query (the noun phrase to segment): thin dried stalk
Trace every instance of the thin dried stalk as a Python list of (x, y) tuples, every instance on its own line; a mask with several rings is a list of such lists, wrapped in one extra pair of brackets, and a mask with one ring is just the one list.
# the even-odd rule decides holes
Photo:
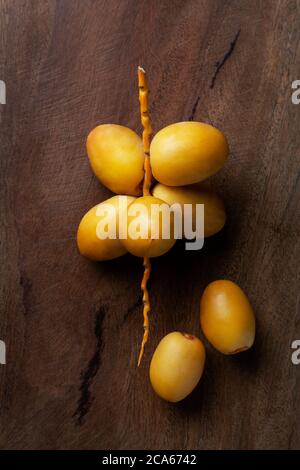
[[(146, 74), (143, 68), (139, 66), (138, 69), (138, 83), (139, 93), (140, 111), (141, 121), (143, 128), (143, 144), (145, 157), (144, 164), (143, 196), (147, 196), (150, 195), (150, 188), (152, 179), (152, 175), (150, 161), (150, 155), (149, 155), (152, 130), (149, 114), (149, 92)], [(143, 293), (143, 312), (144, 324), (143, 322), (144, 332), (138, 360), (138, 366), (140, 365), (144, 351), (145, 345), (148, 339), (149, 333), (149, 313), (151, 308), (147, 283), (150, 277), (151, 267), (150, 259), (148, 257), (144, 257), (143, 265), (144, 267), (144, 272), (141, 284), (141, 289)]]

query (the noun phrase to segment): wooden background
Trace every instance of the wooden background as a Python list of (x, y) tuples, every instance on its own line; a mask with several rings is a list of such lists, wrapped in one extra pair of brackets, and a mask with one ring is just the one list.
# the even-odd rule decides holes
[[(299, 275), (299, 212), (300, 108), (291, 103), (291, 82), (300, 78), (300, 0), (211, 0), (0, 0), (0, 78), (7, 84), (7, 105), (0, 105), (1, 131), (0, 185), (1, 195), (1, 293), (0, 338), (7, 344), (7, 364), (0, 366), (0, 447), (10, 449), (143, 449), (300, 448), (300, 366), (291, 365), (291, 341), (300, 338)], [(142, 273), (141, 261), (130, 256), (98, 265), (79, 256), (74, 238), (80, 218), (90, 207), (109, 196), (90, 171), (84, 144), (88, 132), (98, 123), (119, 123), (140, 131), (136, 76), (136, 65), (141, 64), (148, 70), (151, 89), (151, 112), (155, 131), (172, 122), (190, 119), (207, 121), (222, 129), (230, 140), (231, 156), (227, 166), (209, 182), (225, 198), (229, 219), (225, 231), (207, 241), (201, 252), (185, 252), (181, 243), (170, 253), (153, 262), (151, 334), (141, 368), (135, 368), (142, 332), (142, 313), (139, 285)], [(183, 330), (201, 336), (199, 324), (199, 300), (205, 286), (217, 278), (229, 278), (239, 283), (247, 292), (256, 311), (258, 328), (254, 349), (235, 357), (224, 357), (207, 345), (208, 358), (202, 383), (187, 400), (175, 405), (160, 400), (152, 391), (148, 378), (149, 360), (160, 338), (172, 330)]]

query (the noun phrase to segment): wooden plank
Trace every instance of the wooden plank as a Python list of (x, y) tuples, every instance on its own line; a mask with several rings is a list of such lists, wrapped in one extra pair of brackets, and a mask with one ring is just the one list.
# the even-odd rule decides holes
[[(0, 338), (7, 344), (7, 365), (0, 365), (0, 448), (111, 449), (140, 449), (300, 448), (299, 368), (291, 364), (291, 341), (300, 337), (299, 312), (296, 307), (299, 293), (299, 161), (300, 157), (299, 108), (291, 103), (291, 82), (299, 78), (300, 42), (299, 20), (300, 4), (297, 0), (266, 1), (150, 0), (144, 1), (124, 0), (0, 0), (0, 77), (7, 85), (7, 105), (0, 105), (1, 133), (1, 293)], [(138, 63), (148, 70), (151, 93), (151, 113), (156, 131), (169, 123), (190, 119), (209, 121), (224, 131), (230, 141), (231, 157), (225, 168), (210, 181), (225, 199), (229, 217), (225, 231), (207, 241), (200, 253), (186, 252), (180, 244), (170, 253), (153, 262), (151, 331), (142, 366), (135, 368), (142, 332), (142, 313), (139, 288), (142, 271), (141, 261), (130, 256), (108, 263), (91, 263), (78, 255), (74, 236), (81, 217), (91, 206), (109, 196), (90, 171), (84, 144), (88, 132), (99, 123), (116, 122), (140, 131), (136, 73)], [(254, 349), (237, 357), (223, 357), (207, 345), (208, 357), (205, 374), (201, 384), (187, 400), (174, 406), (155, 397), (148, 379), (149, 361), (156, 345), (165, 333), (181, 329), (201, 336), (198, 316), (199, 300), (205, 286), (217, 278), (231, 278), (247, 291), (257, 314), (258, 330)]]

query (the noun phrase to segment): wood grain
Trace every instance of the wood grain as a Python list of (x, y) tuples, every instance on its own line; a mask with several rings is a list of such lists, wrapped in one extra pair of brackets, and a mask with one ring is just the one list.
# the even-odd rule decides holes
[[(0, 0), (0, 78), (7, 83), (7, 105), (0, 105), (1, 133), (0, 179), (1, 287), (0, 338), (7, 344), (7, 365), (0, 365), (0, 448), (13, 449), (141, 449), (300, 448), (300, 367), (291, 365), (291, 340), (300, 339), (300, 313), (296, 307), (299, 294), (299, 217), (300, 199), (299, 176), (300, 144), (299, 121), (300, 108), (291, 103), (291, 82), (299, 78), (300, 52), (300, 0), (234, 0), (230, 1), (188, 0)], [(142, 333), (142, 307), (139, 288), (142, 272), (142, 261), (129, 256), (109, 263), (91, 263), (78, 255), (74, 236), (81, 217), (89, 208), (109, 195), (92, 174), (86, 157), (85, 138), (96, 124), (112, 122), (126, 125), (140, 132), (136, 69), (139, 63), (149, 72), (151, 114), (155, 131), (170, 123), (187, 119), (204, 120), (222, 129), (230, 140), (231, 156), (227, 166), (209, 182), (225, 199), (229, 217), (224, 232), (208, 240), (200, 253), (186, 252), (180, 242), (172, 252), (153, 262), (151, 289), (152, 312), (150, 338), (140, 370), (135, 367)], [(199, 300), (205, 286), (217, 278), (229, 278), (239, 283), (247, 292), (256, 311), (258, 326), (255, 348), (237, 357), (223, 357), (207, 345), (208, 357), (204, 379), (189, 398), (175, 406), (161, 401), (152, 391), (148, 377), (149, 361), (156, 345), (165, 333), (181, 329), (201, 336), (198, 314)]]

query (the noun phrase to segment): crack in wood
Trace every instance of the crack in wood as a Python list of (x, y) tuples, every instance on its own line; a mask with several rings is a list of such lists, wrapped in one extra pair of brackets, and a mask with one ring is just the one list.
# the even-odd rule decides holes
[(239, 37), (241, 32), (241, 29), (239, 29), (234, 38), (230, 44), (228, 51), (227, 51), (220, 62), (219, 60), (216, 64), (216, 69), (211, 81), (210, 88), (212, 89), (214, 88), (217, 77), (223, 67), (232, 54), (234, 50)]
[(200, 99), (200, 94), (196, 99), (193, 106), (191, 114), (188, 120), (191, 121), (195, 120), (194, 119), (198, 104)]
[(22, 302), (24, 310), (24, 316), (26, 316), (30, 311), (30, 302), (29, 300), (32, 288), (32, 283), (25, 273), (21, 271), (20, 276), (19, 283), (22, 289)]
[(129, 316), (130, 317), (132, 313), (134, 313), (137, 309), (139, 307), (143, 304), (143, 297), (141, 293), (138, 298), (133, 304), (128, 307), (124, 315), (122, 323), (124, 324), (127, 320)]
[(100, 306), (96, 313), (94, 329), (94, 333), (97, 341), (95, 351), (87, 366), (86, 370), (82, 371), (81, 376), (81, 384), (79, 388), (80, 396), (77, 404), (77, 408), (75, 412), (72, 417), (76, 419), (76, 425), (82, 425), (85, 417), (89, 411), (94, 399), (92, 396), (90, 389), (94, 379), (96, 376), (100, 366), (101, 362), (101, 352), (103, 348), (103, 339), (102, 335), (103, 329), (103, 323), (106, 313), (106, 306)]

